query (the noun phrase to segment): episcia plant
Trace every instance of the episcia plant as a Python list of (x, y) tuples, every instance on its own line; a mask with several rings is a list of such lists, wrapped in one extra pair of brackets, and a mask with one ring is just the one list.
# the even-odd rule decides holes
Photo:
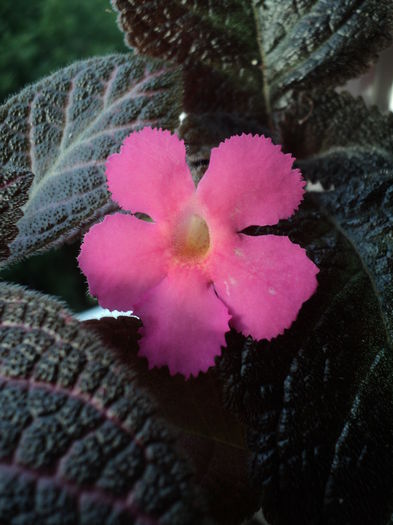
[[(393, 3), (389, 0), (276, 0), (168, 1), (112, 0), (130, 52), (78, 61), (16, 94), (0, 107), (1, 222), (0, 255), (3, 266), (78, 238), (83, 239), (79, 261), (91, 291), (105, 307), (135, 311), (140, 318), (122, 317), (79, 323), (59, 300), (9, 283), (0, 284), (0, 522), (6, 524), (241, 524), (261, 508), (269, 524), (389, 525), (393, 519), (393, 119), (336, 88), (366, 70), (391, 40), (393, 29)], [(321, 184), (323, 192), (304, 192), (305, 181)]]

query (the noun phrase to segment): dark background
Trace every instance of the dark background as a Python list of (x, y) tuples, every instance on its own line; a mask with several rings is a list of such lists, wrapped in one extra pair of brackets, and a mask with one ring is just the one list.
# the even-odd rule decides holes
[[(111, 9), (109, 0), (0, 0), (0, 104), (27, 85), (77, 60), (88, 57), (126, 51), (123, 41), (123, 35), (116, 26), (116, 14)], [(23, 284), (33, 289), (61, 297), (76, 312), (83, 310), (95, 304), (88, 296), (85, 278), (81, 274), (75, 261), (80, 248), (77, 242), (49, 252), (43, 255), (32, 257), (1, 272), (0, 277), (5, 280)]]

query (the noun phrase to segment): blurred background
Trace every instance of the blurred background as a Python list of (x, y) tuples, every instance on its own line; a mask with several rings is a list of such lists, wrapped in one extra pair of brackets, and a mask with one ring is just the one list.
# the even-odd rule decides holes
[[(126, 51), (122, 34), (117, 28), (115, 15), (111, 8), (109, 0), (0, 0), (0, 104), (27, 84), (70, 64), (76, 60), (92, 56)], [(75, 313), (94, 306), (94, 300), (88, 297), (86, 283), (77, 266), (76, 259), (80, 245), (76, 243), (49, 252), (43, 255), (32, 257), (25, 261), (0, 272), (0, 278), (6, 280), (26, 285), (30, 288), (61, 297)], [(368, 104), (377, 104), (382, 111), (393, 110), (393, 46), (382, 54), (377, 64), (370, 68), (369, 72), (358, 79), (350, 81), (344, 88), (349, 90), (355, 95), (361, 94)]]
[[(109, 0), (0, 0), (0, 104), (27, 85), (79, 59), (94, 56), (126, 51), (123, 41), (123, 36), (117, 27), (115, 14), (111, 8)], [(95, 305), (95, 301), (87, 296), (85, 280), (75, 263), (80, 244), (75, 243), (39, 256), (35, 256), (0, 273), (1, 279), (26, 285), (30, 288), (61, 297), (75, 313)]]

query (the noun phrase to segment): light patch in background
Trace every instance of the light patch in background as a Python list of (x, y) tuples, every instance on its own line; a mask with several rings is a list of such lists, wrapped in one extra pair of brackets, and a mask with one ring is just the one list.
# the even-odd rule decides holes
[(389, 99), (389, 111), (393, 112), (393, 84), (391, 87)]
[(112, 311), (98, 306), (74, 315), (74, 317), (80, 321), (85, 321), (95, 319), (100, 319), (104, 317), (111, 317), (116, 318), (122, 316), (137, 317), (132, 315), (132, 311), (122, 312), (116, 310)]
[(333, 191), (335, 188), (333, 184), (327, 189), (325, 189), (319, 181), (315, 183), (312, 182), (308, 180), (305, 189), (308, 192), (326, 192)]

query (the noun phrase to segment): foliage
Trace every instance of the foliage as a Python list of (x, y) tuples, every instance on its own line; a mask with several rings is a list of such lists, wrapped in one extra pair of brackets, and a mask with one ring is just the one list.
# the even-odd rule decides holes
[(173, 435), (158, 418), (152, 402), (137, 388), (131, 374), (105, 350), (97, 337), (83, 329), (57, 301), (12, 285), (1, 284), (1, 387), (0, 394), (2, 407), (0, 452), (2, 459), (12, 456), (12, 461), (1, 461), (0, 514), (2, 522), (48, 523), (59, 513), (57, 520), (63, 523), (127, 523), (156, 519), (163, 523), (209, 524), (203, 502), (191, 483), (189, 469), (176, 455)]
[(106, 0), (69, 0), (65, 2), (57, 0), (36, 0), (29, 2), (22, 0), (14, 0), (0, 3), (0, 47), (2, 51), (0, 55), (0, 98), (1, 102), (24, 86), (52, 72), (62, 66), (67, 66), (73, 60), (101, 54), (119, 52), (123, 49), (121, 36), (115, 27), (113, 15)]
[[(24, 426), (28, 435), (47, 417), (49, 432), (71, 391), (58, 382), (65, 361), (78, 372), (88, 354), (88, 377), (95, 381), (93, 398), (108, 417), (101, 381), (113, 378), (106, 395), (116, 391), (119, 400), (128, 389), (144, 390), (143, 404), (139, 392), (127, 400), (129, 414), (146, 411), (154, 398), (167, 422), (178, 429), (177, 453), (160, 425), (151, 457), (157, 468), (144, 484), (138, 510), (160, 523), (190, 523), (194, 486), (183, 472), (176, 454), (187, 455), (197, 472), (193, 483), (205, 488), (210, 514), (217, 523), (239, 523), (261, 503), (270, 524), (343, 524), (389, 525), (393, 511), (393, 380), (392, 344), (393, 330), (393, 118), (333, 88), (363, 71), (389, 41), (393, 26), (393, 4), (388, 0), (295, 0), (191, 0), (166, 2), (164, 9), (158, 1), (112, 0), (127, 42), (139, 53), (91, 59), (77, 63), (19, 92), (0, 109), (0, 128), (2, 176), (2, 257), (5, 264), (67, 241), (113, 207), (106, 192), (101, 163), (130, 130), (149, 122), (178, 130), (186, 141), (196, 179), (204, 172), (210, 149), (223, 138), (243, 131), (269, 134), (295, 155), (307, 180), (321, 183), (326, 191), (308, 194), (297, 217), (273, 227), (248, 230), (249, 235), (283, 234), (302, 245), (320, 268), (318, 292), (306, 303), (293, 327), (271, 342), (250, 340), (232, 331), (214, 372), (187, 384), (162, 372), (150, 372), (135, 354), (137, 321), (112, 320), (80, 327), (75, 321), (54, 320), (61, 308), (51, 300), (3, 284), (1, 326), (2, 390), (16, 417), (5, 411), (0, 428), (14, 433), (14, 439), (1, 441), (1, 467), (12, 480), (12, 495), (0, 484), (0, 514), (2, 522), (11, 523), (9, 500), (20, 517), (33, 510), (34, 491), (42, 487), (37, 481), (26, 493), (18, 468), (31, 468), (43, 478), (63, 454), (68, 442), (45, 440), (47, 449), (34, 448), (40, 430), (25, 447)], [(91, 447), (86, 462), (97, 453), (97, 429), (92, 427), (92, 446), (84, 444), (84, 411), (77, 414), (80, 436), (75, 436), (75, 471), (96, 483), (112, 467), (120, 481), (125, 479), (114, 448), (123, 446), (118, 430), (108, 441), (108, 465), (83, 469), (77, 461), (85, 445)], [(68, 497), (58, 494), (49, 496), (54, 515), (68, 512)], [(242, 470), (247, 456), (240, 436), (244, 428), (250, 453), (249, 482)], [(94, 523), (111, 523), (110, 510), (95, 517)], [(169, 519), (159, 497), (175, 503)], [(31, 385), (31, 396), (18, 403), (26, 381)], [(84, 339), (81, 352), (75, 355), (74, 341), (80, 341), (80, 329)], [(120, 114), (110, 110), (118, 102), (127, 101)], [(179, 127), (177, 118), (182, 107), (188, 114)], [(85, 403), (83, 384), (73, 388)], [(97, 330), (106, 343), (104, 350), (97, 341)], [(132, 425), (129, 447), (136, 441)], [(20, 453), (13, 450), (21, 434)], [(81, 476), (77, 491), (87, 487)], [(37, 514), (44, 523), (53, 523), (42, 514)], [(111, 140), (100, 140), (108, 131)]]
[(23, 217), (19, 223), (19, 233), (9, 246), (11, 261), (61, 243), (75, 236), (84, 227), (99, 217), (115, 208), (107, 191), (104, 170), (105, 160), (132, 130), (144, 125), (168, 127), (177, 122), (180, 95), (178, 75), (173, 67), (157, 61), (149, 61), (129, 55), (110, 55), (78, 62), (25, 89), (19, 94), (9, 99), (0, 109), (0, 161), (4, 168), (12, 172), (28, 166), (34, 175), (28, 201), (24, 205)]

